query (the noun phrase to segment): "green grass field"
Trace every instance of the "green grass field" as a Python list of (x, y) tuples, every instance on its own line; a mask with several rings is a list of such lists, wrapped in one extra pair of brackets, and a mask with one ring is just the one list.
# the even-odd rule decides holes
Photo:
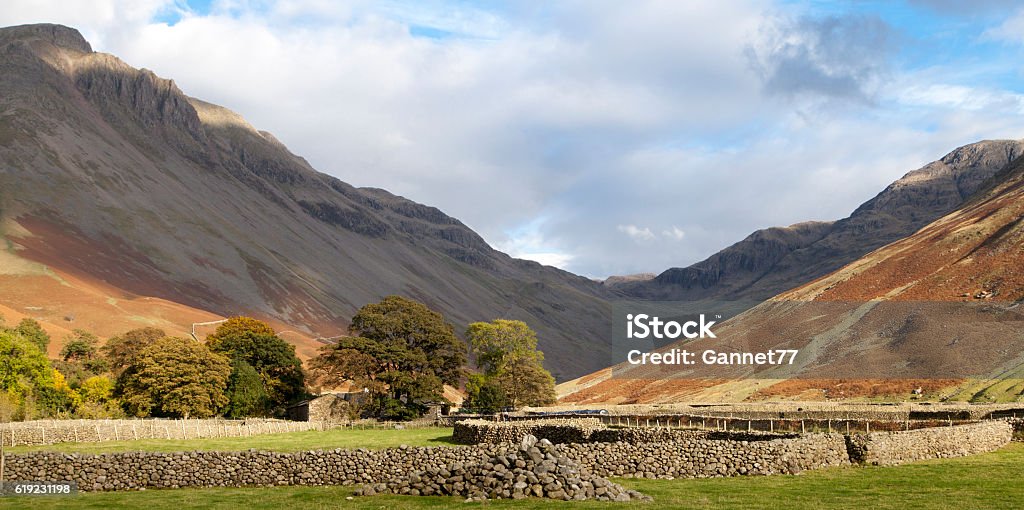
[[(748, 477), (696, 480), (617, 480), (622, 484), (653, 496), (654, 503), (611, 503), (595, 502), (573, 503), (571, 508), (669, 508), (810, 509), (888, 508), (901, 510), (955, 507), (959, 509), (1021, 508), (1024, 504), (1024, 444), (1013, 443), (1000, 451), (966, 458), (928, 461), (896, 467), (850, 467), (807, 472), (797, 476)], [(152, 490), (128, 493), (85, 493), (68, 497), (8, 497), (0, 501), (2, 508), (62, 509), (144, 508), (148, 510), (206, 508), (245, 508), (249, 510), (285, 508), (319, 509), (323, 508), (394, 509), (445, 508), (463, 505), (459, 498), (378, 496), (346, 500), (352, 493), (352, 487), (282, 487), (277, 488)], [(493, 508), (567, 508), (565, 502), (535, 500), (493, 501), (469, 505)], [(408, 431), (395, 435), (375, 431), (376, 436), (397, 436), (409, 444)], [(396, 442), (378, 437), (377, 444)], [(436, 440), (424, 434), (424, 443)]]
[(7, 448), (8, 453), (23, 453), (31, 451), (50, 451), (86, 453), (103, 453), (133, 451), (159, 451), (166, 452), (203, 450), (208, 451), (240, 451), (251, 449), (291, 452), (324, 449), (346, 448), (350, 449), (361, 448), (378, 449), (398, 446), (405, 444), (412, 446), (434, 446), (451, 444), (452, 428), (416, 428), (396, 430), (352, 429), (336, 429), (325, 431), (310, 431), (260, 435), (248, 437), (180, 440), (151, 439), (147, 440), (86, 443), (62, 443), (54, 445)]

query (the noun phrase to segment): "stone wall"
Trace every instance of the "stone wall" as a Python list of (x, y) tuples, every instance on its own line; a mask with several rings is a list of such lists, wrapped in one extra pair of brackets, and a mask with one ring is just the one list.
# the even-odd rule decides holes
[[(364, 449), (283, 453), (258, 451), (165, 453), (143, 452), (89, 455), (40, 452), (5, 456), (6, 480), (73, 481), (84, 491), (154, 488), (270, 486), (279, 485), (362, 485), (364, 494), (386, 491), (407, 494), (450, 494), (474, 497), (518, 497), (536, 494), (538, 484), (544, 497), (569, 498), (585, 497), (604, 498), (619, 497), (623, 490), (605, 483), (604, 477), (691, 478), (789, 474), (825, 467), (862, 463), (891, 465), (921, 459), (961, 456), (998, 449), (1010, 440), (1012, 426), (1005, 420), (958, 426), (890, 433), (775, 435), (709, 431), (654, 429), (592, 429), (593, 423), (584, 421), (576, 432), (532, 423), (534, 430), (585, 437), (586, 441), (543, 446), (538, 459), (531, 446), (508, 443), (452, 447), (404, 447), (373, 451)], [(522, 422), (505, 427), (467, 428), (472, 433), (497, 429), (519, 434)], [(546, 476), (551, 466), (544, 461), (552, 461), (558, 473)], [(523, 443), (537, 440), (531, 436), (522, 438)]]
[[(486, 465), (487, 459), (508, 454), (513, 448), (510, 444), (455, 447), (405, 447), (382, 450), (340, 450), (287, 453), (256, 451), (232, 452), (191, 452), (181, 453), (139, 452), (104, 454), (71, 454), (39, 452), (6, 456), (5, 477), (10, 480), (75, 481), (82, 490), (126, 490), (146, 488), (270, 486), (279, 485), (331, 485), (374, 484), (402, 478), (416, 472), (450, 472), (453, 465), (469, 466)], [(598, 476), (652, 477), (702, 477), (793, 473), (808, 469), (846, 464), (845, 444), (841, 435), (814, 434), (799, 438), (760, 441), (741, 441), (701, 438), (657, 443), (566, 444), (553, 446), (560, 456), (571, 460), (583, 469)]]
[(520, 442), (525, 436), (530, 435), (558, 444), (573, 443), (610, 443), (615, 442), (640, 443), (689, 440), (695, 438), (709, 438), (739, 440), (760, 440), (778, 438), (795, 438), (800, 434), (787, 434), (732, 431), (724, 431), (647, 427), (610, 428), (604, 425), (596, 418), (519, 421), (499, 422), (483, 420), (466, 420), (454, 424), (453, 440), (460, 444), (497, 444), (507, 442)]
[(689, 438), (650, 443), (597, 443), (560, 445), (567, 457), (587, 467), (596, 475), (610, 477), (673, 478), (700, 478), (748, 475), (794, 474), (807, 470), (845, 465), (849, 465), (844, 436), (840, 434), (809, 434), (798, 438), (777, 438), (751, 441), (693, 436)]
[(1013, 441), (1024, 441), (1024, 418), (1014, 418), (1007, 420), (1010, 424), (1013, 429)]
[(506, 422), (500, 422), (476, 419), (457, 422), (453, 428), (453, 439), (456, 443), (469, 445), (480, 444), (519, 443), (528, 435), (532, 435), (539, 439), (545, 439), (556, 444), (589, 442), (589, 437), (593, 432), (607, 429), (597, 418), (576, 418), (560, 420), (526, 420)]
[(888, 433), (855, 434), (847, 437), (847, 441), (851, 459), (855, 462), (876, 465), (894, 465), (918, 460), (957, 457), (992, 451), (1006, 445), (1011, 439), (1013, 431), (1011, 424), (1003, 420), (994, 420), (971, 424)]
[(92, 442), (147, 439), (188, 439), (230, 437), (245, 437), (263, 434), (314, 430), (324, 428), (321, 423), (260, 419), (233, 420), (213, 419), (191, 420), (126, 419), (122, 420), (46, 420), (6, 423), (0, 424), (0, 442), (6, 447), (47, 445), (65, 442)]

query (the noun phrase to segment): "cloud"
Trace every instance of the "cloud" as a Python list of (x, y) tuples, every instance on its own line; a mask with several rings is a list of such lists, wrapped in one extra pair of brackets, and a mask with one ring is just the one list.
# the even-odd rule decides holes
[(618, 231), (624, 233), (631, 238), (637, 241), (650, 241), (655, 239), (656, 235), (648, 228), (641, 228), (634, 225), (619, 225), (617, 228)]
[(983, 38), (988, 39), (1016, 43), (1024, 43), (1024, 9), (1019, 9), (1008, 17), (1000, 24), (994, 27), (988, 29), (982, 34)]
[(662, 235), (667, 239), (677, 241), (681, 241), (685, 236), (685, 232), (676, 226), (673, 226), (669, 229), (662, 231)]
[[(1020, 68), (1015, 51), (1000, 60), (985, 47), (959, 44), (991, 28), (979, 21), (929, 16), (914, 20), (917, 39), (876, 4), (854, 2), (837, 7), (762, 0), (676, 2), (580, 0), (546, 3), (278, 0), (219, 0), (200, 13), (177, 1), (98, 0), (83, 2), (13, 0), (0, 9), (0, 24), (52, 21), (79, 27), (96, 48), (174, 80), (188, 94), (227, 106), (274, 135), (320, 170), (358, 186), (376, 186), (439, 208), (467, 223), (498, 249), (591, 276), (658, 271), (699, 261), (759, 228), (843, 217), (892, 181), (958, 146), (984, 138), (1023, 137), (1019, 76), (992, 74)], [(1006, 38), (1016, 30), (1008, 20)]]
[(761, 76), (765, 92), (770, 94), (793, 97), (804, 93), (830, 98), (851, 99), (870, 101), (879, 83), (886, 76), (888, 65), (887, 58), (894, 48), (894, 34), (892, 28), (878, 16), (858, 15), (854, 16), (801, 17), (795, 20), (772, 20), (763, 27), (761, 38), (747, 49), (751, 64)]

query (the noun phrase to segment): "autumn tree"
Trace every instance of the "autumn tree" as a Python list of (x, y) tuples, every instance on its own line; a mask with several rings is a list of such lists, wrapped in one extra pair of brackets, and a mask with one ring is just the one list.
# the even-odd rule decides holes
[(113, 399), (113, 394), (114, 384), (108, 377), (102, 376), (94, 376), (87, 379), (79, 386), (78, 391), (84, 401), (100, 404), (105, 404), (109, 402)]
[[(232, 359), (233, 373), (228, 393), (239, 400), (232, 405), (233, 412), (238, 413), (244, 408), (252, 415), (283, 414), (288, 405), (302, 399), (306, 395), (304, 374), (301, 362), (296, 355), (294, 346), (279, 337), (269, 325), (256, 319), (245, 317), (233, 317), (220, 325), (215, 332), (207, 337), (206, 342), (209, 349)], [(258, 374), (262, 390), (258, 391), (252, 387), (251, 370)], [(245, 387), (234, 387), (241, 383)]]
[(105, 375), (96, 375), (83, 380), (76, 390), (81, 401), (75, 413), (77, 417), (91, 419), (114, 418), (122, 417), (124, 413), (121, 409), (119, 401), (114, 397), (115, 382)]
[(126, 367), (130, 366), (141, 351), (146, 347), (167, 335), (162, 329), (151, 327), (145, 327), (132, 330), (108, 339), (101, 351), (108, 361), (112, 372), (115, 377), (119, 376)]
[(61, 357), (64, 361), (73, 361), (82, 362), (94, 359), (98, 351), (97, 347), (99, 340), (95, 335), (86, 331), (79, 329), (75, 329), (72, 334), (65, 339), (65, 343), (60, 353)]
[(542, 352), (538, 350), (536, 334), (525, 322), (499, 319), (492, 322), (477, 322), (469, 325), (466, 335), (475, 358), (477, 367), (482, 373), (480, 377), (471, 380), (472, 384), (467, 385), (469, 400), (467, 407), (479, 406), (493, 408), (498, 401), (513, 407), (545, 405), (555, 402), (554, 379), (542, 365), (544, 357)]
[(379, 303), (369, 304), (361, 308), (352, 319), (350, 329), (351, 336), (340, 339), (336, 344), (324, 347), (318, 357), (310, 364), (321, 383), (338, 385), (349, 383), (358, 388), (365, 388), (372, 398), (366, 407), (369, 413), (383, 418), (408, 419), (423, 413), (422, 403), (429, 400), (443, 401), (443, 384), (458, 384), (466, 361), (464, 345), (455, 336), (453, 327), (439, 314), (421, 303), (398, 296), (388, 296)]
[(126, 371), (128, 375), (121, 390), (122, 399), (127, 411), (134, 416), (152, 415), (184, 418), (213, 416), (228, 403), (226, 391), (231, 369), (229, 361), (225, 356), (212, 352), (204, 345), (189, 339), (173, 337), (165, 337), (144, 348)]
[(75, 329), (72, 334), (66, 338), (58, 360), (54, 361), (54, 366), (64, 374), (71, 386), (76, 387), (87, 378), (105, 373), (109, 370), (109, 365), (105, 357), (101, 355), (98, 346), (99, 340), (95, 335), (80, 329)]

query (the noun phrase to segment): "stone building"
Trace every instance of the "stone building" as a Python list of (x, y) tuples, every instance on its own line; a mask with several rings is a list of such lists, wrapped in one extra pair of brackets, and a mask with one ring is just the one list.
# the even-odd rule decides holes
[(326, 422), (336, 423), (351, 421), (350, 409), (361, 394), (341, 393), (327, 393), (306, 401), (290, 406), (287, 411), (289, 419), (297, 421)]

